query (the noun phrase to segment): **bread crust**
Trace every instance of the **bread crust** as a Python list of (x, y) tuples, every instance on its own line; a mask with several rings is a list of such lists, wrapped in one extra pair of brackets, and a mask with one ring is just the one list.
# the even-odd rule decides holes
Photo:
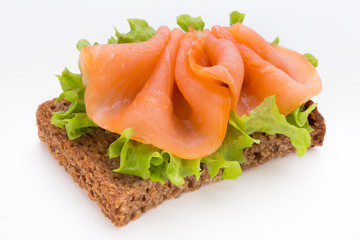
[[(181, 193), (193, 191), (204, 185), (220, 181), (221, 172), (211, 180), (206, 170), (202, 174), (198, 182), (194, 176), (187, 177), (184, 184), (178, 187), (167, 181), (164, 185), (134, 176), (114, 172), (111, 170), (119, 167), (119, 158), (109, 159), (106, 155), (109, 145), (118, 138), (118, 135), (96, 127), (88, 134), (72, 141), (67, 138), (66, 130), (53, 126), (50, 121), (54, 111), (65, 111), (70, 104), (64, 100), (56, 104), (54, 99), (42, 103), (38, 108), (36, 115), (39, 139), (46, 143), (51, 153), (72, 177), (77, 184), (88, 192), (89, 198), (96, 202), (104, 214), (117, 226), (124, 226), (132, 220), (136, 219), (144, 212), (159, 205), (165, 200), (178, 197)], [(282, 157), (295, 151), (288, 137), (280, 134), (270, 135), (263, 133), (253, 133), (253, 137), (261, 140), (261, 144), (255, 144), (251, 147), (244, 149), (244, 153), (247, 163), (240, 164), (243, 170), (257, 166), (277, 157)], [(314, 130), (311, 134), (311, 147), (322, 146), (326, 129), (324, 119), (316, 108), (309, 116), (309, 123)], [(313, 102), (309, 101), (307, 106)]]

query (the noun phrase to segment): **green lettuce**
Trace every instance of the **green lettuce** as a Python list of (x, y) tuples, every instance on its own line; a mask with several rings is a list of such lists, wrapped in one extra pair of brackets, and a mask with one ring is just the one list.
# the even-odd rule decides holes
[(60, 128), (65, 128), (68, 136), (70, 140), (76, 139), (82, 135), (86, 134), (91, 131), (91, 127), (98, 127), (86, 114), (84, 99), (85, 88), (82, 84), (81, 74), (77, 74), (71, 73), (66, 67), (61, 75), (57, 75), (58, 80), (59, 79), (61, 87), (63, 91), (57, 99), (56, 103), (63, 99), (65, 99), (71, 103), (67, 111), (63, 112), (54, 112), (51, 119), (51, 123)]
[[(76, 47), (79, 51), (81, 51), (83, 47), (91, 46), (90, 42), (88, 40), (84, 39), (80, 39), (77, 44)], [(93, 46), (94, 45), (98, 45), (99, 44), (98, 42), (94, 42)]]
[(243, 23), (244, 17), (245, 19), (245, 14), (243, 13), (241, 13), (237, 11), (234, 11), (230, 13), (230, 25), (232, 25), (239, 22), (242, 23)]
[(130, 27), (130, 32), (129, 32), (125, 34), (119, 33), (117, 29), (115, 28), (114, 28), (116, 33), (115, 34), (116, 38), (112, 36), (108, 40), (108, 44), (132, 43), (138, 42), (142, 42), (148, 40), (153, 37), (156, 33), (155, 29), (154, 29), (150, 26), (148, 24), (145, 20), (139, 19), (127, 19), (128, 22)]
[(77, 138), (90, 132), (91, 131), (91, 127), (97, 127), (97, 125), (88, 117), (86, 113), (74, 113), (73, 117), (66, 119), (64, 119), (66, 131), (70, 140), (73, 140)]
[[(224, 160), (227, 159), (223, 154), (223, 150), (219, 150), (215, 153), (203, 159), (193, 159), (189, 160), (180, 158), (166, 151), (157, 148), (151, 145), (144, 144), (130, 139), (133, 131), (132, 127), (124, 130), (120, 137), (110, 145), (108, 152), (108, 157), (113, 158), (120, 157), (120, 167), (114, 170), (115, 172), (134, 175), (146, 179), (150, 179), (153, 181), (158, 181), (164, 184), (167, 178), (168, 180), (177, 186), (185, 183), (184, 178), (194, 175), (198, 181), (202, 171), (200, 167), (200, 163), (204, 163), (206, 164), (211, 177), (213, 177), (218, 173), (221, 168), (225, 168), (222, 177), (226, 178), (234, 179), (241, 174), (241, 168), (239, 163), (245, 161), (245, 159), (238, 158), (238, 160)], [(238, 148), (242, 148), (240, 144)]]
[(190, 160), (182, 159), (177, 157), (166, 151), (162, 151), (162, 154), (166, 153), (168, 157), (169, 161), (169, 164), (167, 164), (167, 176), (170, 181), (176, 185), (179, 185), (184, 184), (184, 178), (193, 175), (195, 175), (196, 179), (199, 180), (201, 172), (200, 163), (200, 159)]
[(113, 170), (116, 172), (138, 176), (144, 179), (150, 179), (153, 181), (158, 181), (164, 184), (167, 177), (174, 185), (180, 185), (184, 183), (184, 178), (188, 176), (195, 175), (198, 180), (200, 176), (200, 159), (196, 160), (187, 160), (179, 158), (166, 151), (163, 151), (151, 145), (144, 144), (130, 139), (133, 132), (132, 127), (124, 130), (120, 137), (110, 145), (107, 155), (111, 158), (120, 157), (120, 168)]
[(90, 42), (88, 40), (84, 39), (80, 39), (77, 44), (76, 47), (79, 51), (81, 51), (83, 47), (91, 46)]
[(202, 20), (201, 16), (194, 18), (187, 14), (184, 14), (177, 17), (177, 24), (186, 32), (190, 31), (189, 30), (189, 26), (193, 27), (196, 30), (203, 30), (205, 25), (204, 21)]
[[(114, 26), (115, 34), (115, 36), (112, 36), (108, 39), (107, 44), (133, 43), (138, 42), (142, 42), (148, 40), (153, 37), (156, 33), (155, 29), (148, 25), (147, 21), (140, 19), (127, 19), (128, 22), (130, 27), (130, 31), (128, 33), (124, 34), (120, 33)], [(76, 47), (79, 51), (81, 51), (83, 47), (91, 46), (90, 42), (88, 40), (84, 39), (80, 39), (77, 44)], [(96, 42), (92, 45), (97, 45), (100, 43)]]
[(253, 143), (259, 143), (259, 141), (250, 137), (239, 129), (230, 124), (229, 124), (227, 128), (227, 132), (222, 144), (217, 151), (210, 155), (200, 160), (207, 165), (207, 169), (209, 173), (211, 178), (217, 175), (221, 168), (224, 170), (221, 177), (225, 179), (234, 179), (241, 175), (242, 169), (241, 171), (240, 163), (245, 163), (246, 160), (243, 154), (243, 150), (248, 147), (252, 146)]
[(82, 81), (81, 74), (76, 74), (72, 73), (66, 68), (65, 68), (62, 73), (61, 75), (56, 75), (60, 83), (61, 87), (64, 92), (66, 91), (70, 91), (74, 90), (75, 91), (84, 92), (85, 88), (82, 84)]
[(107, 44), (117, 44), (118, 42), (118, 40), (113, 36), (112, 36), (108, 39)]
[(292, 145), (296, 148), (296, 152), (298, 156), (304, 155), (306, 151), (309, 147), (311, 142), (311, 138), (309, 132), (305, 129), (297, 127), (289, 123), (284, 115), (281, 115), (278, 110), (275, 99), (275, 96), (271, 96), (262, 101), (264, 102), (250, 112), (250, 116), (244, 115), (240, 118), (235, 112), (231, 112), (230, 123), (231, 124), (241, 130), (245, 133), (249, 135), (255, 132), (263, 132), (271, 135), (274, 134), (283, 134), (289, 137)]
[(113, 171), (118, 172), (139, 176), (145, 179), (150, 178), (151, 174), (149, 170), (151, 162), (155, 165), (159, 165), (160, 160), (162, 163), (162, 157), (157, 148), (150, 145), (143, 144), (136, 141), (130, 140), (133, 132), (133, 128), (129, 128), (124, 130), (121, 136), (114, 142), (110, 146), (107, 155), (112, 158), (120, 157), (120, 167)]
[(315, 68), (318, 67), (318, 59), (310, 53), (305, 53), (304, 55), (310, 62)]
[(304, 128), (305, 129), (309, 132), (312, 132), (313, 130), (310, 126), (308, 121), (308, 117), (311, 112), (316, 108), (317, 104), (318, 103), (314, 103), (305, 110), (305, 104), (302, 105), (293, 111), (288, 115), (286, 117), (287, 121), (291, 124), (300, 128)]
[(244, 149), (260, 142), (259, 140), (253, 139), (250, 135), (255, 132), (264, 132), (270, 134), (283, 134), (289, 136), (292, 144), (296, 149), (298, 156), (302, 156), (310, 146), (311, 139), (308, 131), (305, 127), (307, 120), (304, 120), (313, 109), (313, 107), (303, 112), (299, 111), (294, 119), (302, 125), (302, 127), (289, 123), (286, 117), (280, 114), (275, 99), (275, 95), (265, 99), (260, 105), (250, 112), (250, 115), (244, 115), (240, 118), (235, 112), (231, 112), (226, 135), (222, 144), (214, 153), (206, 157), (200, 159), (190, 160), (180, 158), (166, 151), (161, 150), (153, 146), (140, 143), (130, 139), (134, 129), (125, 129), (121, 136), (109, 146), (108, 157), (113, 158), (120, 157), (120, 168), (113, 170), (116, 172), (138, 176), (144, 179), (150, 179), (153, 181), (158, 181), (164, 184), (167, 179), (175, 185), (179, 185), (184, 184), (184, 177), (195, 175), (198, 180), (202, 172), (200, 165), (202, 162), (212, 178), (218, 174), (221, 169), (223, 169), (221, 177), (225, 179), (234, 179), (241, 175), (241, 168), (240, 164), (246, 162), (243, 152)]
[(71, 103), (67, 111), (63, 112), (54, 112), (51, 121), (51, 123), (61, 128), (64, 128), (66, 124), (65, 119), (68, 119), (74, 117), (74, 112), (82, 112), (82, 105), (77, 103), (79, 103), (79, 97), (77, 92), (75, 91), (66, 91), (60, 94), (60, 95), (55, 102), (56, 103), (63, 99), (65, 99)]
[(280, 40), (278, 35), (272, 42), (272, 44), (277, 45), (279, 45), (279, 42)]

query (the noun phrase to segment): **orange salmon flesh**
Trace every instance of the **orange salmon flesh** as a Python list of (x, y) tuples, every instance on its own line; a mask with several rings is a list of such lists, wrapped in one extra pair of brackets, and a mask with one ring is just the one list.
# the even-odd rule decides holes
[(85, 102), (87, 115), (99, 126), (109, 131), (121, 134), (127, 128), (134, 128), (132, 139), (147, 144), (151, 144), (184, 159), (198, 159), (209, 155), (216, 151), (222, 143), (227, 129), (230, 111), (235, 110), (239, 116), (247, 114), (262, 102), (266, 97), (274, 95), (281, 114), (286, 115), (319, 93), (322, 88), (321, 80), (316, 70), (304, 55), (270, 43), (253, 30), (240, 23), (227, 27), (214, 26), (211, 30), (184, 32), (176, 28), (172, 30), (165, 26), (161, 26), (154, 37), (144, 42), (136, 43), (93, 45), (82, 49), (78, 60), (83, 82), (86, 87)]

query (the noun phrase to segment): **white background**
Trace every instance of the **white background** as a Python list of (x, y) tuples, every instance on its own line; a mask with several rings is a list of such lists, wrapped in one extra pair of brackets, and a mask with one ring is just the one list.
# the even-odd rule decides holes
[[(56, 1), (1, 1), (0, 6), (0, 127), (0, 239), (216, 239), (360, 239), (360, 172), (360, 112), (359, 76), (360, 64), (360, 21), (357, 1), (244, 1), (119, 1)], [(323, 80), (323, 91), (315, 100), (320, 103), (319, 108), (326, 120), (327, 132), (323, 147), (311, 150), (302, 159), (292, 155), (282, 159), (278, 159), (246, 172), (238, 179), (224, 181), (166, 202), (142, 215), (139, 219), (122, 228), (116, 228), (78, 186), (49, 153), (46, 146), (38, 140), (34, 114), (39, 104), (60, 94), (60, 87), (54, 75), (60, 73), (65, 66), (76, 73), (78, 53), (75, 46), (80, 37), (103, 43), (114, 33), (113, 25), (122, 32), (128, 32), (126, 18), (144, 18), (155, 28), (163, 24), (175, 28), (177, 15), (184, 13), (203, 17), (207, 27), (229, 24), (228, 14), (234, 9), (246, 13), (245, 24), (253, 28), (271, 42), (279, 34), (281, 45), (294, 49), (302, 53), (311, 52), (320, 60), (318, 70)]]

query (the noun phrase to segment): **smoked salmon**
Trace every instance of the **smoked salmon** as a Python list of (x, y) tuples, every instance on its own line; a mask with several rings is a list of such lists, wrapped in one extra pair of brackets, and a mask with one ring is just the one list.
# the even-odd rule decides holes
[(240, 99), (237, 105), (237, 112), (239, 116), (247, 114), (258, 105), (267, 97), (275, 95), (280, 113), (286, 115), (319, 93), (322, 88), (322, 82), (317, 72), (313, 66), (305, 56), (294, 51), (270, 43), (253, 30), (240, 23), (237, 23), (228, 28), (217, 26), (212, 27), (212, 33), (219, 38), (223, 38), (231, 40), (237, 47), (243, 58), (245, 70), (245, 76)]
[(239, 116), (247, 114), (269, 96), (275, 95), (280, 113), (286, 115), (321, 91), (321, 81), (316, 71), (306, 57), (292, 50), (270, 44), (253, 30), (239, 23), (230, 27), (214, 26), (211, 30), (183, 32), (179, 29), (172, 30), (164, 26), (159, 28), (155, 36), (145, 42), (121, 44), (109, 44), (84, 47), (80, 53), (79, 62), (83, 82), (86, 87), (85, 102), (87, 115), (99, 126), (107, 130), (121, 134), (126, 128), (134, 128), (133, 139), (146, 144), (151, 144), (184, 159), (198, 159), (214, 153), (221, 145), (225, 136), (231, 109), (235, 110)]
[(235, 45), (227, 39), (217, 39), (209, 31), (184, 33), (179, 29), (170, 30), (166, 27), (160, 27), (153, 38), (145, 42), (128, 44), (104, 45), (99, 45), (83, 48), (80, 55), (79, 64), (83, 79), (86, 85), (85, 100), (87, 115), (99, 126), (113, 132), (121, 133), (128, 128), (134, 128), (132, 138), (140, 142), (153, 145), (184, 159), (195, 159), (210, 155), (220, 147), (225, 136), (230, 110), (235, 108), (240, 94), (244, 72), (242, 58)]

